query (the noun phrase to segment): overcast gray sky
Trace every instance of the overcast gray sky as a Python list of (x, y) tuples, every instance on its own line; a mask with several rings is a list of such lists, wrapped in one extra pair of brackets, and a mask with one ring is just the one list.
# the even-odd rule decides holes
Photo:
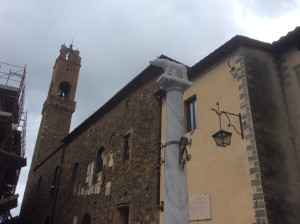
[(41, 109), (47, 95), (54, 63), (59, 53), (60, 46), (64, 43), (68, 46), (74, 38), (73, 48), (79, 49), (82, 61), (76, 97), (77, 107), (72, 120), (71, 130), (76, 127), (109, 99), (120, 89), (149, 65), (149, 61), (159, 55), (164, 54), (189, 66), (193, 65), (237, 34), (246, 36), (266, 42), (272, 42), (285, 35), (299, 25), (300, 17), (300, 0), (161, 0), (100, 0), (96, 1), (62, 0), (1, 0), (0, 9), (0, 61), (21, 66), (27, 65), (25, 110), (28, 110), (27, 145), (26, 150), (27, 166), (22, 169), (17, 191), (19, 195), (19, 207), (11, 212), (14, 215), (18, 214), (23, 196), (32, 155), (41, 118)]

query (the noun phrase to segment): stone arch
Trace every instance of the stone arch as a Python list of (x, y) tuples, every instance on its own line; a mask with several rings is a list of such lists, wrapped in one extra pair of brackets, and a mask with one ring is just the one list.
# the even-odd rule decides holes
[(57, 94), (59, 97), (68, 99), (69, 95), (70, 95), (71, 85), (69, 82), (65, 81), (61, 82), (59, 85), (58, 94)]

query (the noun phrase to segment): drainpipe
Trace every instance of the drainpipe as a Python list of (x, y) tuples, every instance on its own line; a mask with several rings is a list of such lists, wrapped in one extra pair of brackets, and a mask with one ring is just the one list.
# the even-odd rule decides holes
[[(158, 145), (157, 152), (157, 165), (158, 163), (157, 170), (157, 177), (156, 196), (156, 204), (159, 210), (162, 211), (163, 211), (163, 205), (161, 205), (160, 198), (160, 188), (161, 170), (161, 144), (159, 143), (156, 144)], [(162, 113), (162, 100), (164, 93), (162, 90), (158, 90), (158, 91), (154, 93), (155, 96), (159, 103), (159, 124), (158, 137), (160, 143), (161, 141), (161, 131)]]

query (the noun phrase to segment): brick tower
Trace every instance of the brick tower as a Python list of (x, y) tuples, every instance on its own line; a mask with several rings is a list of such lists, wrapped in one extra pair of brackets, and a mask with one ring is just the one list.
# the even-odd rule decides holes
[(79, 73), (81, 59), (79, 56), (79, 50), (73, 50), (71, 44), (69, 48), (62, 44), (59, 57), (56, 60), (53, 70), (52, 80), (51, 81), (47, 98), (43, 106), (42, 113), (42, 118), (32, 161), (32, 165), (36, 166), (61, 144), (61, 139), (69, 133), (72, 115), (75, 110), (76, 102), (74, 101)]
[[(44, 214), (51, 218), (52, 203), (54, 206), (54, 197), (51, 197), (53, 189), (53, 175), (54, 170), (57, 171), (61, 164), (61, 156), (57, 149), (62, 145), (61, 139), (69, 133), (72, 115), (75, 110), (76, 102), (74, 101), (79, 73), (81, 58), (78, 50), (72, 50), (72, 43), (69, 48), (62, 44), (59, 57), (56, 60), (55, 64), (53, 68), (53, 73), (46, 101), (44, 103), (42, 111), (42, 117), (30, 168), (20, 216), (21, 220), (21, 223), (36, 223), (35, 216), (36, 218), (38, 213), (40, 215)], [(55, 156), (51, 156), (51, 160), (48, 156), (52, 154), (58, 154)]]

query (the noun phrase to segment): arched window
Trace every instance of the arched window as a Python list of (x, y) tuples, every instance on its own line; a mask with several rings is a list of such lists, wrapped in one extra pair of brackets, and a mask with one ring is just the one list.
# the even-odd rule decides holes
[(53, 176), (52, 183), (50, 189), (50, 196), (53, 196), (57, 186), (58, 177), (59, 173), (59, 166), (56, 166)]
[(70, 88), (70, 84), (67, 82), (61, 82), (59, 86), (58, 92), (58, 96), (64, 98), (68, 98), (69, 96)]
[(72, 181), (75, 182), (77, 178), (78, 174), (78, 171), (79, 163), (75, 163), (73, 167), (72, 177)]
[(105, 151), (104, 147), (102, 147), (98, 150), (97, 157), (97, 171), (99, 172), (103, 170), (103, 166), (104, 152)]
[(41, 186), (42, 180), (42, 176), (39, 177), (41, 178), (39, 178), (36, 190), (36, 193), (39, 194)]
[(91, 221), (90, 216), (87, 212), (83, 217), (81, 224), (91, 224)]

